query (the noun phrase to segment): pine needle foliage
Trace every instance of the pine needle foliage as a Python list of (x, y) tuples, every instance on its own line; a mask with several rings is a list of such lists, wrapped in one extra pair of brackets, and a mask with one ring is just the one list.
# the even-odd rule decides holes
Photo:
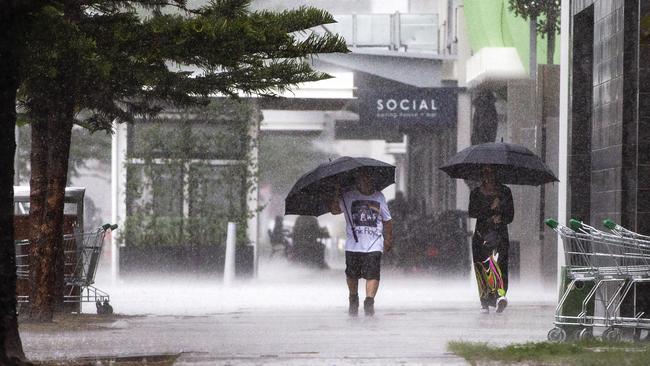
[[(274, 95), (304, 82), (322, 80), (330, 76), (312, 69), (304, 60), (319, 53), (348, 52), (344, 39), (335, 35), (318, 35), (309, 31), (313, 27), (334, 22), (333, 16), (320, 9), (305, 7), (279, 12), (247, 10), (251, 2), (239, 0), (215, 0), (197, 9), (188, 9), (185, 1), (74, 1), (57, 1), (37, 14), (36, 25), (25, 37), (30, 46), (24, 56), (24, 80), (21, 100), (28, 111), (44, 115), (49, 107), (42, 104), (56, 104), (63, 96), (74, 99), (76, 122), (92, 130), (110, 129), (113, 120), (133, 122), (135, 116), (154, 116), (165, 106), (184, 107), (201, 103), (205, 97), (218, 94), (236, 97), (242, 94)], [(146, 17), (141, 15), (142, 8), (150, 11)]]

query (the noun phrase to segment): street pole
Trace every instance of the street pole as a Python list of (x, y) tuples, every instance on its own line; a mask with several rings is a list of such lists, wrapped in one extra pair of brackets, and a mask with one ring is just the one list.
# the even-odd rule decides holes
[[(571, 0), (562, 0), (561, 5), (561, 28), (560, 39), (561, 43), (560, 52), (560, 98), (559, 129), (558, 174), (559, 178), (558, 193), (558, 221), (565, 226), (566, 223), (567, 206), (568, 162), (568, 137), (569, 131), (568, 127), (569, 109), (569, 73), (570, 45), (571, 19), (570, 10)], [(564, 252), (562, 239), (558, 234), (557, 263), (557, 280), (558, 288), (561, 284), (561, 269), (565, 264)]]
[[(111, 213), (111, 223), (114, 224), (118, 221), (118, 206), (119, 167), (119, 140), (117, 127), (117, 123), (113, 122), (114, 132), (113, 130), (111, 145), (111, 204), (112, 208)], [(111, 267), (111, 281), (114, 285), (118, 279), (118, 264), (119, 258), (117, 253), (118, 249), (117, 241), (113, 232), (111, 235)]]

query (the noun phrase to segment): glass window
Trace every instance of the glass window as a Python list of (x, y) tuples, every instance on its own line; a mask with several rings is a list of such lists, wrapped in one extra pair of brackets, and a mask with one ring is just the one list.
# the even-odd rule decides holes
[(144, 212), (160, 216), (183, 216), (183, 176), (182, 167), (177, 164), (162, 165), (154, 164), (148, 166), (140, 164), (130, 164), (128, 171), (127, 198), (129, 209), (129, 213)]
[(391, 43), (390, 31), (391, 27), (391, 16), (388, 14), (368, 14), (360, 15), (362, 14), (356, 16), (357, 22), (357, 36), (356, 43), (361, 46), (389, 46)]
[(243, 198), (245, 195), (245, 169), (242, 165), (220, 166), (212, 166), (195, 164), (190, 168), (189, 181), (189, 217), (204, 216), (225, 215), (240, 214), (244, 208), (245, 202)]
[(155, 158), (178, 159), (215, 159), (238, 160), (244, 158), (248, 139), (247, 132), (247, 126), (235, 121), (192, 121), (178, 122), (141, 122), (129, 127), (128, 138), (128, 153), (130, 158)]
[(248, 140), (246, 126), (234, 121), (216, 121), (214, 122), (192, 122), (191, 135), (190, 139), (191, 143), (189, 147), (191, 157), (198, 159), (214, 159), (239, 160), (245, 158), (246, 146)]
[(437, 14), (400, 14), (400, 36), (401, 44), (413, 48), (437, 50), (438, 46), (438, 18)]

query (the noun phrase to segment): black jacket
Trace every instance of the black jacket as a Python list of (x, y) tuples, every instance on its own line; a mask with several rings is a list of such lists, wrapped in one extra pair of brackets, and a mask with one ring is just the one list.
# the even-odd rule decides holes
[[(512, 194), (509, 188), (504, 185), (498, 186), (496, 195), (492, 196), (487, 196), (482, 193), (479, 186), (470, 193), (470, 200), (468, 212), (469, 216), (477, 219), (475, 234), (484, 235), (494, 231), (498, 232), (503, 239), (508, 240), (508, 236), (507, 225), (513, 221), (514, 215), (514, 211)], [(490, 206), (496, 197), (499, 197), (500, 202), (498, 207), (493, 210)], [(492, 218), (495, 215), (501, 215), (501, 223), (497, 224), (493, 223)]]

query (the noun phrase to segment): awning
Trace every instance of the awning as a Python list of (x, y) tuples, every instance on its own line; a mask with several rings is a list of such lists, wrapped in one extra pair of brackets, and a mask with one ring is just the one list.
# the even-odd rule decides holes
[(466, 67), (467, 83), (469, 87), (474, 87), (484, 83), (494, 82), (499, 83), (505, 82), (509, 80), (526, 79), (529, 77), (520, 59), (516, 49), (513, 47), (485, 47), (467, 60)]

